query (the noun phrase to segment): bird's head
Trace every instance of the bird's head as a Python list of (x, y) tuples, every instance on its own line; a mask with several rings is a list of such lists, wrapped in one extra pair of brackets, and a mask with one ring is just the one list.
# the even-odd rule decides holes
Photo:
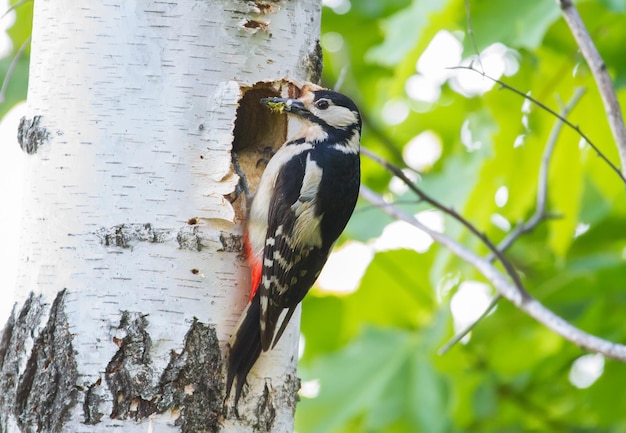
[(310, 90), (305, 88), (301, 97), (296, 99), (288, 98), (264, 98), (260, 100), (272, 110), (279, 113), (286, 112), (303, 120), (306, 127), (312, 128), (319, 131), (319, 137), (316, 137), (316, 141), (326, 140), (330, 138), (339, 143), (356, 137), (357, 146), (361, 128), (361, 116), (355, 103), (348, 97), (340, 93), (324, 89)]

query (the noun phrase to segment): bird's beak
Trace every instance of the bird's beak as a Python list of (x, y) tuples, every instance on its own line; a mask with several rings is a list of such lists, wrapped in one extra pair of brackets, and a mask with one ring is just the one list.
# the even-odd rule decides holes
[(262, 98), (260, 101), (268, 107), (272, 112), (281, 113), (285, 111), (290, 112), (296, 114), (300, 114), (308, 111), (300, 100), (296, 99), (286, 98), (279, 98), (275, 97), (273, 98)]

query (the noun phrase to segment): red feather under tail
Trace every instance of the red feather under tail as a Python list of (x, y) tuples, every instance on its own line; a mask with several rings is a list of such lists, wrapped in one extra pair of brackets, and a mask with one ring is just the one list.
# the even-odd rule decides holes
[(262, 266), (261, 259), (254, 254), (247, 233), (246, 233), (244, 237), (244, 247), (245, 253), (251, 272), (251, 291), (249, 297), (250, 302), (254, 297), (261, 281), (262, 275)]

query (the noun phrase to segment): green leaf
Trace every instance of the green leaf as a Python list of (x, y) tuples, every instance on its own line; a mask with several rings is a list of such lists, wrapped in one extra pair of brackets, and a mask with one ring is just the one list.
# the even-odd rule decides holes
[(415, 338), (403, 331), (388, 330), (384, 331), (369, 328), (362, 336), (340, 352), (318, 359), (307, 372), (307, 378), (320, 380), (320, 392), (318, 397), (313, 399), (304, 399), (300, 402), (296, 429), (301, 432), (312, 432), (321, 433), (335, 431), (339, 426), (358, 415), (363, 415), (375, 404), (389, 383), (403, 368), (409, 354), (415, 350), (417, 345)]
[(496, 392), (494, 385), (492, 381), (487, 381), (479, 384), (473, 396), (473, 410), (477, 418), (487, 418), (492, 417), (496, 413), (498, 404)]
[(394, 221), (392, 217), (388, 216), (372, 205), (361, 200), (358, 202), (353, 214), (344, 232), (349, 238), (363, 242), (367, 242), (374, 238), (379, 236), (386, 225)]
[[(30, 36), (32, 31), (33, 1), (27, 1), (15, 8), (16, 19), (14, 23), (7, 31), (13, 45), (12, 51), (10, 55), (0, 60), (0, 83), (9, 80), (6, 84), (6, 92), (4, 96), (4, 100), (0, 105), (0, 119), (17, 103), (26, 98), (28, 82), (30, 43), (21, 54), (19, 58), (15, 59), (20, 48)], [(8, 75), (10, 66), (15, 60), (15, 65), (10, 77)]]
[(398, 11), (399, 10), (405, 8), (410, 5), (411, 1), (409, 0), (387, 0), (385, 1), (356, 1), (352, 3), (351, 10), (355, 13), (370, 18), (380, 19)]
[[(5, 101), (0, 104), (0, 119), (17, 103), (24, 100), (26, 98), (28, 83), (28, 78), (29, 62), (28, 58), (21, 58), (16, 64), (8, 83), (5, 95)], [(12, 61), (12, 57), (7, 57), (0, 60), (0, 83), (4, 80), (7, 75), (10, 65)]]
[(355, 335), (365, 323), (383, 326), (391, 326), (412, 329), (430, 322), (433, 316), (435, 306), (433, 296), (433, 291), (429, 281), (429, 272), (432, 261), (432, 253), (421, 254), (408, 250), (395, 250), (377, 253), (374, 257), (364, 276), (360, 287), (356, 292), (344, 298), (345, 303), (344, 318), (344, 331), (349, 335)]
[(579, 150), (565, 144), (571, 144), (575, 139), (571, 133), (565, 132), (563, 137), (570, 140), (562, 140), (556, 148), (552, 160), (551, 170), (549, 178), (550, 211), (560, 215), (558, 223), (550, 225), (550, 245), (555, 253), (559, 256), (564, 256), (573, 240), (577, 225), (583, 221), (579, 221), (580, 206), (582, 201), (584, 180), (582, 163)]
[(394, 250), (377, 253), (364, 274), (359, 290), (351, 294), (338, 297), (314, 289), (303, 301), (302, 329), (306, 342), (304, 359), (307, 363), (313, 353), (326, 353), (337, 349), (348, 342), (366, 326), (374, 324), (379, 326), (412, 329), (429, 324), (433, 318), (436, 307), (429, 279), (429, 274), (434, 253), (429, 252), (421, 254), (411, 250)]
[(626, 12), (626, 0), (600, 0), (600, 2), (613, 11), (622, 13)]
[(440, 11), (446, 6), (449, 0), (414, 0), (411, 6), (395, 14), (381, 22), (381, 26), (385, 35), (385, 39), (383, 43), (370, 49), (367, 53), (366, 58), (370, 62), (385, 66), (393, 66), (401, 61), (419, 40), (422, 32), (429, 22), (430, 15)]
[[(32, 33), (33, 13), (34, 1), (26, 1), (22, 2), (18, 0), (14, 0), (12, 4), (19, 4), (14, 10), (16, 14), (16, 18), (15, 22), (7, 32), (13, 43), (13, 50), (12, 54), (15, 54), (23, 43), (30, 37)], [(30, 53), (30, 48), (28, 47), (25, 52), (27, 58)]]
[[(510, 47), (517, 48), (535, 49), (540, 45), (547, 30), (560, 16), (560, 11), (555, 2), (540, 0), (526, 0), (522, 2), (514, 0), (492, 0), (488, 1), (471, 1), (471, 20), (476, 44), (479, 50), (495, 42), (500, 42)], [(465, 51), (469, 54), (475, 54), (470, 38), (465, 39)]]
[(306, 379), (319, 378), (320, 392), (318, 397), (311, 399), (303, 399), (299, 405), (296, 427), (299, 432), (317, 432), (346, 431), (340, 426), (351, 425), (351, 431), (386, 431), (387, 426), (394, 425), (393, 431), (425, 431), (435, 433), (445, 432), (449, 424), (446, 418), (440, 415), (447, 410), (447, 386), (435, 370), (424, 346), (417, 335), (402, 331), (367, 328), (361, 336), (340, 352), (321, 358), (305, 371)]

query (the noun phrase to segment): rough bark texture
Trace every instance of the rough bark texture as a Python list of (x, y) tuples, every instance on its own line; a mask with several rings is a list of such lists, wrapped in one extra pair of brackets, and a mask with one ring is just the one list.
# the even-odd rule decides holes
[(65, 312), (65, 299), (66, 291), (62, 290), (55, 299), (50, 309), (47, 321), (35, 340), (25, 367), (17, 386), (14, 404), (15, 415), (21, 429), (25, 431), (60, 431), (76, 404), (77, 392), (75, 387), (78, 377), (77, 366), (67, 319)]
[(281, 144), (287, 133), (287, 119), (269, 115), (258, 102), (260, 97), (298, 92), (291, 82), (318, 81), (321, 71), (319, 36), (320, 3), (312, 0), (265, 2), (237, 0), (154, 2), (146, 0), (80, 3), (65, 1), (36, 1), (27, 114), (18, 131), (20, 146), (27, 154), (17, 304), (0, 337), (0, 433), (35, 432), (143, 432), (292, 431), (298, 379), (295, 374), (299, 313), (274, 351), (263, 355), (249, 376), (249, 386), (239, 405), (240, 419), (223, 402), (222, 358), (224, 346), (246, 302), (249, 283), (245, 264), (241, 259), (241, 219), (245, 211), (245, 200), (234, 192), (238, 179), (233, 170), (233, 148), (253, 190), (272, 149)]

